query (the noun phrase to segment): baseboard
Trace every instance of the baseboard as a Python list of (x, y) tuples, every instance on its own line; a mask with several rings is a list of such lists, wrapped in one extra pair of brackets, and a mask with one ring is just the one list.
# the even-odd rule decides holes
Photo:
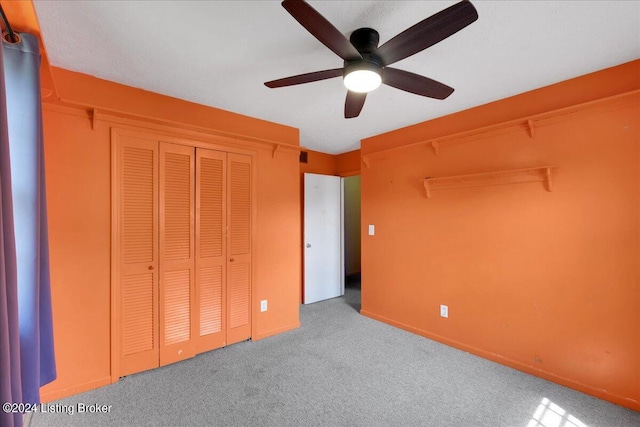
[(111, 384), (111, 376), (107, 376), (102, 378), (79, 384), (69, 387), (48, 391), (44, 393), (41, 393), (41, 399), (42, 403), (46, 403), (63, 398)]
[(520, 371), (576, 390), (590, 395), (636, 411), (640, 411), (640, 401), (630, 398), (618, 395), (605, 390), (593, 387), (588, 385), (521, 362), (466, 344), (402, 323), (371, 312), (361, 308), (360, 314), (373, 319), (441, 343), (509, 367)]
[(299, 328), (301, 323), (299, 321), (292, 324), (277, 328), (273, 329), (260, 333), (258, 333), (252, 337), (252, 341), (257, 341), (268, 337)]

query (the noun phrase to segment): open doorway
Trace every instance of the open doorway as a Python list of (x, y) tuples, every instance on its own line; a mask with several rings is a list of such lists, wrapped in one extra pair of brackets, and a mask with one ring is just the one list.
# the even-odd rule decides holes
[(345, 284), (345, 300), (354, 308), (359, 311), (361, 307), (361, 195), (361, 184), (360, 175), (343, 178), (343, 196), (344, 262)]

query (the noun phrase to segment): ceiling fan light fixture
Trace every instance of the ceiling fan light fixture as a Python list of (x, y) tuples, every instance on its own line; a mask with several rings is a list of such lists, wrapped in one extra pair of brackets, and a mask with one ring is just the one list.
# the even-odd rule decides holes
[(453, 92), (453, 88), (432, 79), (388, 66), (424, 50), (456, 33), (478, 19), (477, 11), (469, 0), (463, 0), (421, 21), (386, 41), (382, 46), (378, 46), (380, 40), (379, 33), (374, 29), (366, 27), (359, 28), (352, 32), (349, 39), (304, 0), (283, 0), (282, 5), (307, 31), (344, 61), (344, 67), (301, 74), (267, 82), (265, 86), (272, 88), (302, 84), (338, 77), (342, 74), (344, 84), (349, 90), (346, 97), (344, 115), (346, 119), (358, 117), (369, 92), (377, 88), (381, 83), (414, 94), (436, 99), (445, 99)]
[(381, 83), (381, 68), (373, 64), (365, 62), (361, 62), (345, 67), (344, 84), (349, 91), (360, 93), (367, 93), (379, 87)]

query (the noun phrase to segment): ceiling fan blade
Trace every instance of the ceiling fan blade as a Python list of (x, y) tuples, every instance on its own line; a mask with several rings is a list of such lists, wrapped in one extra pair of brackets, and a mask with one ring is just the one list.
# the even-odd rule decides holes
[(426, 77), (405, 71), (389, 67), (385, 67), (383, 71), (382, 81), (383, 83), (398, 89), (419, 95), (437, 99), (444, 99), (453, 93), (454, 89), (444, 84)]
[(345, 118), (353, 118), (357, 117), (360, 113), (363, 107), (366, 97), (367, 93), (361, 93), (350, 91), (348, 91), (345, 103)]
[(423, 50), (447, 38), (477, 20), (478, 16), (476, 9), (468, 0), (464, 0), (435, 14), (402, 32), (379, 47), (375, 52), (383, 61), (386, 66), (406, 58)]
[(337, 77), (343, 75), (343, 68), (336, 68), (338, 69), (333, 69), (314, 72), (297, 75), (263, 83), (270, 88), (275, 88), (296, 85)]
[(308, 31), (322, 43), (344, 60), (362, 59), (362, 57), (358, 51), (344, 35), (319, 13), (303, 0), (284, 0), (281, 5)]

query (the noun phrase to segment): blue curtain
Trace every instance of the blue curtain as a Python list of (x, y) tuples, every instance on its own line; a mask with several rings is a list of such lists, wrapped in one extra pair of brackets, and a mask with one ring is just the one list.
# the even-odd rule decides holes
[[(6, 103), (3, 60), (3, 49), (0, 49), (0, 204), (0, 218), (1, 222), (0, 231), (0, 373), (0, 403), (11, 402), (22, 402), (21, 372), (20, 365), (20, 344), (18, 320), (17, 267), (14, 232), (11, 175), (9, 156), (9, 144), (6, 111)], [(6, 412), (0, 409), (0, 426), (22, 426), (22, 414)]]
[[(17, 269), (17, 283), (20, 368), (20, 378), (11, 378), (12, 383), (18, 381), (22, 390), (22, 402), (40, 403), (39, 387), (54, 380), (56, 376), (54, 352), (49, 271), (48, 233), (47, 224), (41, 101), (39, 75), (40, 59), (38, 41), (33, 35), (21, 33), (19, 43), (2, 42), (5, 99), (3, 115), (6, 119), (8, 133), (11, 195), (2, 193), (4, 209), (5, 197), (13, 210), (13, 229), (15, 237), (15, 262)], [(3, 164), (7, 161), (3, 152)], [(12, 301), (8, 301), (6, 305), (11, 306)], [(14, 347), (10, 341), (10, 350)]]

